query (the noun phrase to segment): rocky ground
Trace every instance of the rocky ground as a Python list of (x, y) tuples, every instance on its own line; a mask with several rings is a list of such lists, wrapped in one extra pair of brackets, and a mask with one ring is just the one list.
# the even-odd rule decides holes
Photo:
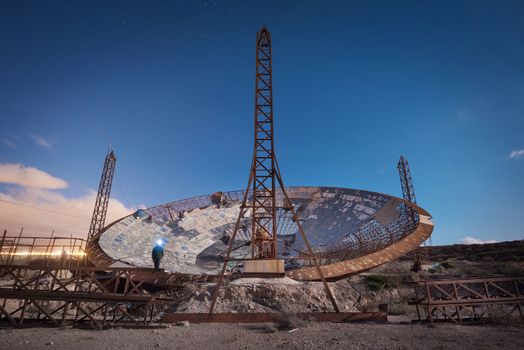
[(140, 349), (324, 349), (487, 349), (522, 349), (522, 339), (524, 339), (524, 326), (515, 325), (493, 326), (457, 326), (449, 324), (440, 324), (434, 327), (422, 325), (374, 324), (342, 324), (314, 323), (295, 329), (278, 331), (272, 325), (260, 324), (192, 324), (186, 327), (173, 327), (162, 329), (112, 329), (101, 331), (70, 329), (65, 330), (37, 328), (8, 330), (0, 330), (0, 344), (2, 349), (73, 349), (77, 350), (88, 349), (123, 349), (127, 350)]
[[(281, 312), (285, 313), (333, 311), (331, 304), (326, 297), (324, 286), (319, 282), (297, 282), (288, 278), (272, 279), (250, 279), (237, 279), (222, 288), (216, 308), (216, 312)], [(376, 311), (379, 304), (398, 304), (408, 300), (412, 295), (412, 289), (408, 286), (397, 285), (385, 288), (379, 285), (375, 288), (369, 288), (366, 276), (355, 276), (350, 279), (346, 279), (328, 284), (338, 303), (340, 310), (352, 312), (361, 311)], [(202, 284), (200, 285), (187, 285), (181, 302), (170, 310), (176, 312), (205, 312), (209, 310), (211, 294), (215, 284)]]
[[(391, 314), (415, 317), (415, 308), (408, 303), (415, 297), (412, 282), (418, 280), (461, 277), (470, 276), (524, 276), (524, 262), (512, 262), (473, 261), (449, 259), (439, 263), (434, 262), (426, 266), (426, 270), (415, 273), (410, 270), (412, 262), (402, 261), (389, 263), (365, 273), (329, 283), (329, 285), (341, 311), (378, 311), (379, 304), (388, 304)], [(287, 313), (332, 311), (332, 307), (326, 297), (323, 285), (319, 282), (298, 282), (288, 278), (272, 279), (251, 279), (236, 279), (221, 289), (216, 312), (282, 312)], [(179, 312), (207, 312), (209, 308), (213, 284), (187, 285), (180, 292), (180, 302), (168, 311)]]

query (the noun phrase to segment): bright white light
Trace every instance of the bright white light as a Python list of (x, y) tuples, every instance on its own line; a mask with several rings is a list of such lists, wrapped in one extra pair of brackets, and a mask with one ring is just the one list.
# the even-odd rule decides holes
[(163, 241), (160, 239), (159, 238), (156, 242), (157, 245), (163, 245)]

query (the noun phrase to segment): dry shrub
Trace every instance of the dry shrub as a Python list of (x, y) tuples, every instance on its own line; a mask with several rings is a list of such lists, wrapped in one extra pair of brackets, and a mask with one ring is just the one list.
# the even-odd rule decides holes
[(368, 288), (369, 289), (373, 291), (379, 291), (383, 289), (390, 289), (398, 287), (398, 281), (391, 278), (385, 277), (387, 276), (376, 274), (378, 275), (368, 275), (365, 280)]
[(457, 264), (455, 259), (448, 259), (446, 260), (440, 264), (440, 265), (446, 269), (450, 269), (455, 268)]

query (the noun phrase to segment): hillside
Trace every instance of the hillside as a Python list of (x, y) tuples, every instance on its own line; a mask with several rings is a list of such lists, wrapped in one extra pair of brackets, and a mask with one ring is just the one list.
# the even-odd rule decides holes
[[(431, 262), (440, 262), (451, 259), (460, 260), (465, 260), (477, 262), (481, 261), (488, 262), (492, 261), (503, 262), (524, 262), (524, 240), (517, 240), (504, 242), (480, 244), (460, 244), (437, 246), (433, 246), (423, 247), (423, 253), (426, 254)], [(413, 259), (413, 251), (399, 260), (408, 260)]]

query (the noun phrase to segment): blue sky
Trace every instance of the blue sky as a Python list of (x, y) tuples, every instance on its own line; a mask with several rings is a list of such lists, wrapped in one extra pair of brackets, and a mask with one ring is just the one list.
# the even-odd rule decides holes
[[(122, 1), (3, 1), (0, 5), (1, 56), (0, 63), (0, 163), (29, 166), (66, 181), (68, 185), (45, 189), (66, 199), (85, 198), (97, 188), (104, 156), (110, 143), (117, 154), (117, 181), (111, 194), (127, 207), (148, 206), (220, 190), (244, 189), (252, 154), (255, 36), (262, 25), (269, 27), (273, 37), (274, 102), (276, 131), (276, 152), (286, 185), (323, 185), (365, 189), (401, 196), (396, 163), (402, 153), (409, 159), (419, 204), (432, 213), (436, 225), (433, 243), (457, 243), (467, 236), (496, 241), (524, 239), (524, 44), (524, 3), (520, 1), (334, 1), (218, 2), (208, 1), (144, 2)], [(0, 190), (12, 200), (23, 201), (19, 185), (5, 180)], [(45, 206), (46, 196), (31, 205)]]

